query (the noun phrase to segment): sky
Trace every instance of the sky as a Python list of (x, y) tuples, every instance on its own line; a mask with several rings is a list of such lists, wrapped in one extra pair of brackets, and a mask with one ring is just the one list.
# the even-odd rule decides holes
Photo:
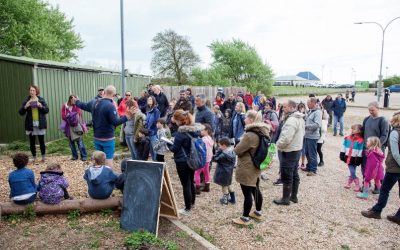
[[(255, 0), (164, 0), (142, 1), (124, 0), (125, 64), (130, 73), (153, 75), (150, 64), (153, 55), (151, 50), (152, 38), (159, 32), (170, 29), (188, 38), (194, 49), (202, 61), (200, 67), (207, 68), (212, 60), (208, 45), (217, 40), (240, 39), (255, 47), (262, 59), (272, 67), (275, 76), (294, 75), (301, 71), (311, 71), (325, 83), (350, 83), (356, 80), (373, 81), (378, 79), (380, 64), (382, 37), (382, 31), (377, 24), (356, 25), (355, 22), (376, 22), (384, 26), (391, 20), (400, 16), (400, 0), (281, 0), (277, 1)], [(70, 18), (74, 19), (75, 31), (81, 35), (85, 47), (78, 52), (78, 64), (100, 66), (113, 69), (121, 69), (120, 24), (120, 0), (48, 0), (51, 5), (56, 6)], [(383, 77), (400, 74), (400, 17), (386, 29), (382, 72)]]

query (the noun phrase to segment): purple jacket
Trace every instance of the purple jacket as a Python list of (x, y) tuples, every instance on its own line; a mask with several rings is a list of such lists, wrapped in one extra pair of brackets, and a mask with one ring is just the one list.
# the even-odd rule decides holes
[(370, 150), (365, 153), (367, 157), (366, 165), (364, 174), (365, 178), (366, 181), (370, 181), (376, 179), (383, 180), (384, 175), (383, 170), (383, 162), (385, 157), (384, 153)]
[(41, 172), (41, 178), (39, 182), (39, 188), (38, 186), (39, 195), (40, 199), (45, 203), (50, 204), (58, 204), (63, 199), (64, 195), (64, 190), (69, 186), (68, 182), (63, 175), (63, 171), (52, 170), (50, 171), (45, 171)]

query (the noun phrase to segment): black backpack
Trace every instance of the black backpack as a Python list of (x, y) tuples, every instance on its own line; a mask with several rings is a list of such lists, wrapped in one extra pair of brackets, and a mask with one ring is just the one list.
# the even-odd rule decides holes
[[(254, 155), (253, 155), (249, 152), (250, 155), (253, 163), (258, 169), (263, 170), (267, 168), (270, 164), (272, 160), (273, 157), (272, 152), (269, 152), (270, 147), (272, 143), (268, 137), (261, 134), (255, 133), (258, 135), (259, 139), (259, 145)], [(270, 153), (272, 155), (267, 155)]]

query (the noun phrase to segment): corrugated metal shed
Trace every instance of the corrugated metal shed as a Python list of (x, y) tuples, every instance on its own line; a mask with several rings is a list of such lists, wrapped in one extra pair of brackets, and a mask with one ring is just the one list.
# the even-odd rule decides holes
[[(62, 137), (63, 135), (58, 128), (61, 121), (61, 116), (60, 111), (62, 104), (66, 102), (70, 94), (77, 94), (81, 100), (88, 101), (95, 97), (99, 87), (104, 87), (111, 84), (115, 86), (120, 93), (122, 89), (121, 76), (119, 72), (102, 68), (83, 66), (72, 64), (33, 59), (24, 57), (16, 57), (0, 54), (0, 85), (3, 91), (0, 100), (0, 143), (6, 143), (18, 140), (26, 140), (24, 128), (24, 121), (25, 117), (19, 116), (18, 110), (28, 95), (28, 87), (33, 83), (39, 87), (41, 91), (41, 96), (45, 99), (49, 106), (50, 111), (47, 117), (48, 127), (45, 139), (48, 141), (54, 140)], [(133, 74), (129, 74), (126, 79), (126, 89), (132, 91), (134, 95), (138, 95), (151, 80), (151, 76)], [(90, 119), (89, 114), (85, 112), (85, 119)]]

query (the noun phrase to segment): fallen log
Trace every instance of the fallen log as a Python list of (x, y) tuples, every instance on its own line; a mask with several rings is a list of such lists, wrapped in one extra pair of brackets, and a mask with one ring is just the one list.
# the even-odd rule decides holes
[[(100, 211), (103, 209), (116, 209), (121, 207), (122, 203), (122, 197), (112, 197), (103, 200), (99, 200), (88, 198), (73, 200), (64, 200), (57, 204), (52, 205), (46, 204), (40, 201), (36, 201), (32, 203), (34, 211), (38, 214), (62, 214), (67, 213), (72, 210), (78, 210), (82, 213)], [(26, 205), (18, 205), (12, 202), (5, 202), (0, 204), (0, 217), (5, 215), (14, 214), (20, 214), (24, 212)]]

